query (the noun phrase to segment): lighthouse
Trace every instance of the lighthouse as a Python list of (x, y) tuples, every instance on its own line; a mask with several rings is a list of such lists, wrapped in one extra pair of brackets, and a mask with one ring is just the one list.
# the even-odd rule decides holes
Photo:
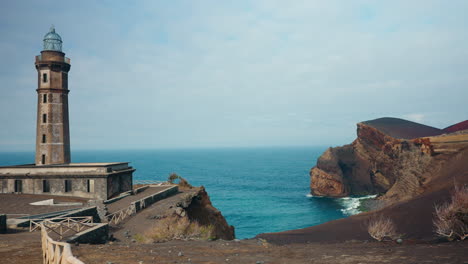
[(36, 56), (35, 66), (38, 73), (38, 87), (36, 91), (38, 96), (37, 106), (37, 125), (35, 165), (41, 165), (64, 164), (70, 163), (70, 141), (69, 122), (68, 99), (68, 73), (70, 69), (70, 59), (66, 57), (62, 50), (62, 40), (59, 34), (55, 33), (55, 29), (52, 25), (49, 32), (44, 36), (43, 43), (43, 49), (40, 56)]
[(68, 100), (68, 73), (70, 69), (70, 60), (62, 51), (62, 39), (55, 31), (53, 26), (43, 38), (43, 48), (40, 55), (36, 56), (35, 62), (38, 83), (37, 90), (37, 115), (36, 138), (36, 152), (34, 164), (27, 164), (0, 166), (0, 193), (32, 194), (70, 196), (104, 200), (132, 190), (134, 168), (129, 166), (129, 162), (101, 162), (71, 163)]

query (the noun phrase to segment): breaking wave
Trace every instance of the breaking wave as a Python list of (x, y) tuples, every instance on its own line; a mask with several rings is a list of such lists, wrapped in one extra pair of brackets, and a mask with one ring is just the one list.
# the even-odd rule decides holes
[(341, 211), (343, 214), (348, 215), (348, 216), (357, 214), (362, 212), (359, 207), (360, 207), (361, 203), (362, 200), (371, 199), (377, 197), (377, 195), (366, 195), (368, 196), (354, 197), (350, 197), (338, 198), (339, 203), (344, 207)]

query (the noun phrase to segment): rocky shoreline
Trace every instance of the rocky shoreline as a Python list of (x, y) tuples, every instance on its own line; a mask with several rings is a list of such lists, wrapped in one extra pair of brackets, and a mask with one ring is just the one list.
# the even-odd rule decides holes
[[(435, 206), (449, 201), (456, 187), (468, 185), (468, 130), (450, 132), (399, 119), (383, 118), (357, 124), (357, 139), (351, 144), (340, 147), (330, 148), (318, 159), (317, 165), (311, 171), (311, 194), (329, 197), (347, 197), (355, 195), (377, 195), (376, 199), (362, 200), (361, 209), (367, 212), (307, 228), (274, 233), (261, 234), (256, 236), (277, 244), (306, 243), (343, 243), (349, 240), (367, 241), (372, 239), (367, 229), (370, 220), (383, 217), (393, 222), (399, 232), (407, 240), (425, 243), (440, 239), (435, 232), (433, 221), (435, 212)], [(452, 127), (465, 127), (461, 125), (456, 125)], [(460, 124), (466, 124), (466, 120)]]

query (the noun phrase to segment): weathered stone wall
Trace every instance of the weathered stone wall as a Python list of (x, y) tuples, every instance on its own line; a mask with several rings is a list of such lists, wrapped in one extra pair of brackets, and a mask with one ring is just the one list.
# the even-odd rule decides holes
[(99, 215), (97, 206), (92, 206), (94, 207), (89, 207), (81, 209), (67, 213), (61, 216), (62, 217), (71, 217), (88, 216), (92, 216), (93, 218), (93, 222), (96, 223), (101, 223), (101, 219)]
[(101, 244), (105, 243), (108, 239), (109, 235), (109, 228), (108, 224), (97, 224), (97, 225), (93, 227), (82, 232), (78, 233), (67, 239), (66, 243), (76, 243), (97, 244)]
[(143, 198), (143, 199), (133, 202), (131, 203), (135, 205), (135, 209), (137, 212), (150, 205), (156, 202), (174, 194), (178, 192), (178, 186), (174, 186), (170, 188), (159, 192), (149, 196)]
[(107, 198), (113, 197), (114, 196), (120, 193), (132, 190), (132, 173), (120, 173), (118, 174), (110, 175), (107, 179)]
[[(52, 165), (36, 166), (32, 164), (28, 165), (8, 166), (0, 167), (0, 193), (11, 193), (16, 192), (28, 194), (47, 194), (54, 195), (75, 196), (105, 200), (120, 193), (132, 190), (133, 185), (132, 178), (132, 174), (136, 170), (129, 166), (127, 162), (120, 163), (75, 163), (64, 165)], [(15, 180), (21, 180), (22, 190), (15, 191)], [(43, 180), (47, 180), (50, 187), (48, 192), (43, 192)], [(65, 180), (71, 181), (71, 188), (65, 188)]]
[[(105, 177), (99, 178), (85, 178), (81, 176), (75, 176), (77, 177), (69, 176), (56, 177), (48, 176), (39, 177), (25, 176), (18, 176), (5, 179), (5, 176), (0, 182), (0, 189), (1, 193), (11, 193), (15, 192), (15, 180), (22, 180), (22, 193), (27, 194), (45, 194), (67, 196), (76, 196), (80, 197), (100, 199), (104, 200), (107, 199), (107, 180)], [(43, 184), (44, 179), (48, 181), (50, 188), (50, 192), (43, 192)], [(65, 180), (71, 180), (71, 191), (65, 193)], [(88, 180), (94, 181), (94, 193), (92, 190), (88, 193)]]

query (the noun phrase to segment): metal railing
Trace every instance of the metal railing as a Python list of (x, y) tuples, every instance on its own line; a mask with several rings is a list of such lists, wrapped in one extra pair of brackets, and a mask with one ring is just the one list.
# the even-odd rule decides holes
[[(68, 64), (70, 64), (71, 61), (70, 58), (66, 57), (64, 57), (64, 61), (62, 61)], [(42, 55), (37, 55), (36, 58), (36, 62), (38, 61), (42, 61)]]

